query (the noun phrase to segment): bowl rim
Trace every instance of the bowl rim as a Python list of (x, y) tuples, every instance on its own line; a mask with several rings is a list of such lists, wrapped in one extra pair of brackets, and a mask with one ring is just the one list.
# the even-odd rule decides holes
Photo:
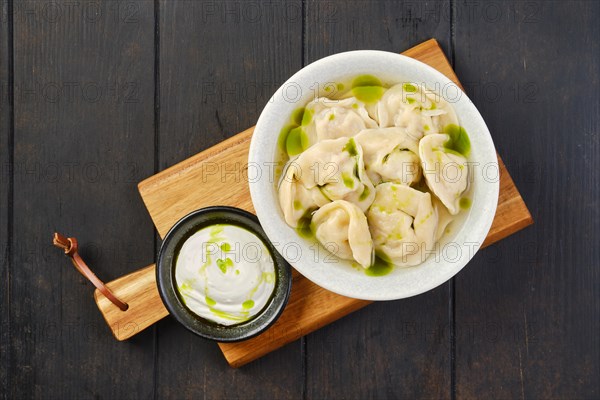
[[(283, 244), (274, 241), (284, 239), (292, 228), (285, 229), (278, 201), (264, 192), (269, 190), (265, 179), (249, 180), (250, 191), (256, 214), (268, 237), (272, 239), (276, 247), (297, 271), (315, 283), (326, 289), (345, 296), (368, 300), (392, 300), (414, 296), (423, 293), (443, 284), (458, 273), (473, 257), (487, 236), (495, 215), (499, 192), (499, 165), (494, 145), (488, 129), (478, 110), (460, 87), (434, 68), (418, 60), (400, 54), (377, 50), (356, 50), (331, 55), (318, 60), (304, 67), (293, 75), (279, 87), (260, 115), (251, 140), (248, 159), (248, 164), (260, 165), (266, 158), (261, 154), (276, 145), (277, 137), (267, 135), (274, 127), (269, 128), (269, 119), (278, 112), (286, 116), (282, 121), (282, 125), (295, 107), (300, 106), (306, 103), (291, 105), (288, 100), (286, 105), (279, 98), (284, 96), (283, 89), (292, 84), (302, 87), (303, 81), (307, 81), (317, 73), (334, 67), (336, 63), (347, 63), (341, 70), (350, 71), (358, 64), (358, 69), (368, 59), (372, 62), (387, 63), (393, 66), (400, 64), (418, 71), (426, 82), (435, 82), (454, 87), (459, 91), (461, 98), (452, 104), (461, 124), (465, 122), (462, 118), (470, 120), (470, 125), (477, 125), (479, 132), (477, 136), (487, 156), (486, 161), (495, 165), (498, 170), (498, 181), (485, 183), (487, 193), (482, 194), (481, 212), (474, 213), (472, 206), (459, 229), (455, 237), (462, 235), (478, 243), (478, 247), (468, 249), (468, 256), (463, 255), (454, 263), (441, 263), (441, 269), (430, 276), (431, 280), (427, 283), (406, 289), (401, 293), (392, 293), (374, 290), (367, 291), (354, 287), (350, 288), (337, 285), (335, 279), (324, 279), (324, 273), (317, 266), (303, 258), (298, 261), (290, 259), (283, 249)], [(465, 228), (471, 223), (476, 228), (469, 235), (465, 234)], [(272, 162), (275, 152), (266, 157), (267, 162)], [(327, 76), (321, 79), (343, 79), (340, 73), (338, 78)], [(477, 214), (478, 220), (473, 222), (473, 214)], [(413, 268), (418, 268), (430, 261), (426, 261)], [(272, 215), (278, 213), (279, 223)], [(457, 105), (465, 109), (461, 111), (457, 110)], [(296, 240), (303, 241), (296, 233)], [(327, 277), (332, 278), (331, 274), (327, 272)], [(438, 93), (445, 99), (443, 93)], [(396, 82), (402, 81), (400, 77)], [(473, 142), (472, 132), (470, 136)]]
[[(163, 303), (171, 315), (188, 330), (203, 338), (220, 342), (235, 342), (249, 339), (262, 333), (276, 322), (287, 304), (291, 290), (292, 280), (291, 266), (278, 252), (268, 238), (255, 215), (239, 208), (227, 206), (210, 206), (190, 212), (175, 223), (165, 236), (159, 251), (156, 264), (156, 280), (159, 293)], [(226, 223), (236, 225), (248, 230), (257, 236), (265, 244), (273, 259), (276, 276), (276, 283), (273, 293), (264, 308), (255, 316), (247, 321), (230, 326), (220, 325), (207, 320), (199, 316), (187, 308), (181, 300), (175, 287), (174, 279), (176, 247), (187, 239), (189, 234), (197, 229), (219, 223)]]

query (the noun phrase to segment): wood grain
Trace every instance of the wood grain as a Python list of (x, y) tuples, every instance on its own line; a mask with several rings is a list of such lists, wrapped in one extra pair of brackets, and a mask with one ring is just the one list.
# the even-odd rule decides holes
[(79, 239), (81, 255), (101, 278), (108, 281), (151, 262), (154, 254), (153, 230), (135, 188), (135, 183), (154, 171), (153, 158), (153, 33), (154, 29), (152, 3), (147, 1), (79, 3), (36, 1), (13, 2), (14, 42), (14, 170), (13, 217), (11, 269), (6, 295), (10, 296), (10, 352), (6, 362), (10, 363), (8, 399), (26, 398), (72, 399), (88, 397), (109, 398), (152, 398), (153, 369), (154, 351), (152, 334), (138, 336), (130, 346), (116, 346), (92, 298), (93, 288), (76, 272), (62, 253), (51, 246), (51, 232), (64, 232)]
[[(162, 237), (179, 218), (196, 209), (211, 205), (232, 205), (253, 212), (248, 186), (243, 169), (247, 163), (248, 149), (253, 127), (199, 154), (141, 182), (138, 186), (141, 195)], [(273, 328), (261, 336), (244, 342), (229, 344), (219, 344), (229, 364), (236, 367), (253, 360), (370, 303), (329, 293), (302, 277), (298, 277), (288, 306)], [(487, 239), (486, 245), (495, 242), (531, 223), (531, 217), (508, 173), (503, 168), (501, 175), (502, 204)], [(447, 60), (436, 41), (432, 39), (403, 53), (417, 59), (424, 59), (447, 76), (456, 78)], [(307, 307), (309, 301), (328, 306), (326, 307)], [(276, 335), (272, 332), (281, 332), (286, 334)], [(191, 186), (199, 189), (189, 190)]]
[[(13, 100), (11, 84), (11, 58), (8, 19), (2, 18), (0, 22), (0, 80), (2, 87), (0, 94), (0, 151), (0, 165), (4, 166), (4, 170), (0, 172), (0, 229), (0, 376), (0, 399), (7, 399), (12, 390), (9, 380), (11, 374), (9, 360), (11, 350), (10, 335), (11, 316), (10, 303), (11, 269), (11, 257), (12, 243), (10, 243), (12, 226), (12, 193), (13, 181), (11, 177), (12, 169), (13, 136), (12, 125)], [(3, 2), (0, 10), (3, 16), (10, 15), (8, 2)]]
[(95, 300), (115, 338), (120, 341), (128, 339), (144, 330), (169, 314), (164, 306), (159, 294), (156, 282), (156, 272), (155, 263), (146, 267), (126, 275), (111, 282), (106, 285), (117, 297), (128, 304), (128, 308), (125, 312), (119, 309), (96, 288), (94, 294)]
[(600, 398), (600, 222), (600, 119), (600, 24), (600, 2), (575, 1), (562, 8), (558, 3), (536, 2), (498, 2), (497, 15), (516, 16), (492, 21), (482, 18), (471, 19), (466, 15), (472, 10), (466, 2), (456, 2), (456, 70), (492, 132), (500, 136), (496, 146), (537, 221), (533, 227), (493, 246), (456, 277), (455, 317), (458, 334), (456, 341), (456, 398), (529, 398), (550, 399)]
[[(243, 178), (244, 168), (247, 168), (249, 144), (254, 127), (246, 130), (139, 183), (138, 189), (161, 237), (165, 236), (174, 223), (190, 212), (200, 208), (212, 205), (222, 205), (235, 206), (249, 211), (254, 212), (247, 182)], [(220, 187), (228, 187), (225, 192), (215, 189)], [(198, 187), (200, 190), (189, 190), (190, 187)]]

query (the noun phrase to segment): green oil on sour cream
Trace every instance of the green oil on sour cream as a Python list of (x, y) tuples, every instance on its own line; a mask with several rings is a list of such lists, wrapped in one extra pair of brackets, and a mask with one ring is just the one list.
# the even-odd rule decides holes
[(188, 309), (199, 316), (215, 323), (223, 325), (231, 325), (247, 321), (259, 313), (267, 304), (273, 293), (275, 285), (275, 272), (273, 259), (268, 249), (256, 234), (239, 226), (227, 224), (215, 224), (199, 230), (186, 239), (176, 256), (175, 267), (175, 280), (180, 297)]

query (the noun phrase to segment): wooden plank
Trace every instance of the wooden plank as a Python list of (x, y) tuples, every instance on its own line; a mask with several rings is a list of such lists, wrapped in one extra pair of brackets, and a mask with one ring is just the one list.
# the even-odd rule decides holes
[[(301, 67), (302, 5), (300, 0), (287, 2), (191, 1), (160, 1), (160, 106), (159, 169), (164, 168), (193, 155), (254, 124), (262, 108), (279, 85)], [(297, 397), (303, 391), (302, 349), (299, 341), (243, 370), (235, 370), (228, 367), (215, 343), (202, 340), (186, 330), (173, 320), (166, 320), (158, 325), (158, 343), (157, 398), (284, 398)], [(166, 191), (177, 215), (181, 212), (175, 199), (176, 193)], [(227, 159), (227, 167), (236, 171), (232, 159)], [(201, 195), (210, 196), (215, 188), (208, 186), (203, 187), (211, 187)], [(236, 190), (227, 190), (228, 195), (237, 198)]]
[[(246, 165), (248, 147), (252, 132), (251, 128), (215, 146), (140, 183), (139, 188), (145, 203), (160, 233), (164, 233), (182, 216), (198, 208), (218, 204), (233, 205), (253, 211), (247, 183), (243, 178), (242, 168)], [(296, 284), (303, 291), (293, 290), (289, 306), (270, 332), (248, 341), (232, 344), (219, 344), (231, 366), (240, 366), (288, 343), (369, 303), (335, 295), (331, 296), (316, 285), (308, 283)], [(531, 218), (508, 174), (504, 170), (501, 174), (501, 190), (509, 192), (512, 197), (504, 195), (501, 199), (508, 204), (499, 208), (505, 211), (497, 214), (498, 218), (494, 223), (495, 229), (491, 231), (486, 243), (492, 243), (515, 231), (510, 227), (521, 227), (531, 222)], [(453, 77), (452, 69), (435, 40), (430, 40), (424, 44), (406, 52), (408, 56), (423, 57), (443, 72)], [(328, 305), (325, 316), (318, 309), (304, 306), (308, 298), (315, 295), (327, 297)], [(282, 336), (273, 335), (272, 332), (286, 332)], [(191, 186), (199, 189), (194, 191), (188, 190)], [(521, 225), (517, 225), (514, 221), (521, 221)], [(431, 54), (438, 54), (437, 59)], [(224, 190), (216, 190), (219, 186)]]
[(600, 196), (599, 104), (600, 56), (599, 2), (574, 1), (570, 2), (504, 2), (476, 10), (466, 2), (456, 3), (456, 70), (492, 132), (500, 136), (497, 147), (535, 217), (536, 225), (495, 246), (475, 259), (456, 279), (456, 397), (462, 398), (598, 398), (600, 394), (600, 291), (598, 271), (600, 233), (598, 200)]
[(11, 30), (8, 25), (12, 23), (12, 4), (10, 10), (8, 2), (2, 2), (0, 25), (0, 133), (0, 183), (0, 233), (0, 399), (8, 399), (10, 387), (10, 326), (11, 322), (10, 269), (11, 246), (9, 245), (12, 227), (12, 179), (11, 168), (12, 159), (11, 155), (13, 150), (12, 141), (12, 78), (11, 63), (12, 59), (11, 48)]
[(101, 279), (109, 280), (150, 262), (154, 256), (153, 230), (135, 190), (134, 182), (153, 171), (153, 40), (154, 24), (152, 3), (140, 0), (123, 2), (66, 2), (24, 1), (14, 2), (14, 66), (15, 76), (14, 211), (13, 250), (10, 283), (11, 308), (10, 337), (10, 385), (7, 398), (47, 398), (66, 399), (96, 396), (100, 398), (148, 398), (153, 396), (153, 334), (141, 335), (129, 346), (115, 346), (92, 299), (93, 287), (76, 272), (62, 253), (51, 246), (51, 233), (57, 231), (78, 237), (82, 254)]

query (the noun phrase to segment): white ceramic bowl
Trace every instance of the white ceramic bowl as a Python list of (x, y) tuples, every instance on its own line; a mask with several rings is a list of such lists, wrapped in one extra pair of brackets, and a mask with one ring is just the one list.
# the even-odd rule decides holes
[[(466, 95), (444, 75), (423, 63), (405, 56), (381, 51), (362, 50), (336, 54), (317, 61), (301, 69), (279, 88), (262, 112), (252, 138), (249, 154), (249, 167), (261, 169), (260, 178), (249, 179), (252, 201), (262, 227), (279, 252), (304, 276), (326, 289), (348, 297), (371, 300), (393, 300), (417, 295), (441, 285), (460, 271), (468, 262), (483, 242), (490, 228), (496, 209), (499, 190), (499, 170), (494, 145), (487, 127), (479, 112)], [(316, 246), (314, 241), (300, 237), (296, 231), (285, 223), (279, 204), (274, 174), (272, 166), (277, 154), (277, 143), (280, 132), (289, 121), (293, 111), (304, 106), (314, 98), (316, 89), (320, 87), (319, 96), (328, 94), (321, 91), (326, 84), (332, 82), (346, 82), (362, 74), (371, 74), (381, 79), (385, 83), (416, 82), (434, 90), (454, 106), (460, 124), (469, 134), (471, 145), (469, 160), (472, 166), (472, 179), (470, 189), (471, 207), (453, 222), (452, 232), (442, 239), (436, 252), (418, 266), (406, 268), (397, 267), (388, 275), (376, 277), (368, 276), (349, 262), (332, 257), (322, 248)]]

